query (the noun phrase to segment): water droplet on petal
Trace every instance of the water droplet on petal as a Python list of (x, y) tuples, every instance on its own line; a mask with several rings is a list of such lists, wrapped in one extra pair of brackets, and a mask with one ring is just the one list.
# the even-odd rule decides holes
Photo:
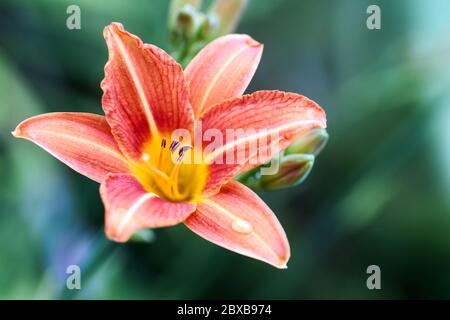
[(141, 157), (142, 160), (146, 162), (150, 160), (150, 158), (149, 154), (145, 153), (143, 153)]
[(253, 227), (252, 226), (248, 221), (240, 219), (237, 219), (232, 222), (232, 229), (237, 232), (243, 234), (248, 234), (252, 232), (253, 231)]

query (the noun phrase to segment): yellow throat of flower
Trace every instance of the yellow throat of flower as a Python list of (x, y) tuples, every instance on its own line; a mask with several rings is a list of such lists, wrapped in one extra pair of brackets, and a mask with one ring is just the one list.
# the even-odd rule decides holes
[(173, 202), (194, 202), (199, 201), (203, 190), (205, 186), (208, 172), (207, 165), (203, 163), (195, 163), (194, 151), (190, 145), (186, 144), (183, 145), (182, 141), (174, 140), (170, 141), (164, 137), (157, 139), (153, 139), (142, 154), (141, 161), (133, 165), (133, 172), (140, 182), (148, 192), (154, 193), (160, 197)]

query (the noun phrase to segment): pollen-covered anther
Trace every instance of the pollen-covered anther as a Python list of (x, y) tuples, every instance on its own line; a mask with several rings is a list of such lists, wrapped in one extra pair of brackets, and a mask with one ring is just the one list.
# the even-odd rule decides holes
[(177, 162), (180, 162), (183, 158), (186, 151), (187, 153), (187, 151), (192, 149), (192, 146), (188, 145), (184, 146), (179, 150), (179, 156), (177, 160)]
[(172, 153), (175, 152), (180, 144), (180, 142), (176, 140), (173, 140), (169, 148), (169, 149)]

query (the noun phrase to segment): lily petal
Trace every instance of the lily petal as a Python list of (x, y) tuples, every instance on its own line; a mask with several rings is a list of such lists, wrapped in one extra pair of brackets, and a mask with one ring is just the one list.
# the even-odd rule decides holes
[(120, 151), (111, 133), (104, 116), (86, 113), (48, 113), (30, 118), (20, 123), (12, 134), (16, 137), (30, 140), (76, 171), (95, 181), (102, 182), (108, 173), (126, 173), (130, 171), (128, 163)]
[[(313, 128), (319, 127), (326, 128), (326, 115), (320, 106), (302, 95), (277, 91), (259, 91), (249, 95), (225, 101), (215, 106), (201, 118), (204, 133), (208, 129), (213, 128), (220, 131), (223, 137), (227, 137), (233, 129), (235, 133), (239, 133), (238, 137), (233, 139), (206, 155), (206, 161), (210, 164), (208, 180), (205, 189), (205, 196), (217, 193), (221, 185), (227, 182), (233, 177), (243, 172), (267, 162), (288, 146), (303, 133)], [(232, 155), (231, 161), (227, 161), (227, 156)], [(207, 148), (209, 142), (205, 142), (203, 147)]]
[(264, 261), (278, 268), (285, 268), (290, 256), (289, 244), (283, 229), (273, 212), (254, 192), (238, 182), (232, 181), (221, 189), (220, 193), (198, 204), (196, 212), (191, 215), (186, 219), (185, 224), (191, 230), (207, 240), (232, 251), (257, 259)]
[(107, 120), (118, 143), (123, 153), (134, 159), (139, 158), (147, 142), (159, 132), (163, 133), (170, 133), (176, 129), (185, 129), (192, 130), (193, 124), (193, 112), (188, 100), (188, 89), (181, 66), (163, 50), (150, 44), (143, 44), (139, 38), (124, 30), (123, 26), (118, 23), (113, 23), (105, 28), (104, 35), (109, 51), (109, 60), (105, 67), (105, 77), (101, 84), (104, 93), (102, 101)]
[(230, 34), (214, 40), (198, 53), (186, 68), (185, 73), (190, 89), (190, 95), (189, 100), (194, 109), (196, 117), (208, 111), (210, 107), (226, 99), (237, 97), (242, 95), (250, 82), (258, 66), (264, 46), (247, 35)]
[(169, 202), (160, 198), (154, 194), (146, 192), (140, 184), (133, 176), (125, 174), (110, 174), (101, 185), (100, 190), (101, 197), (105, 207), (105, 232), (108, 238), (117, 242), (125, 242), (131, 237), (133, 233), (143, 228), (151, 228), (171, 226), (175, 225), (185, 220), (191, 213), (195, 211), (196, 205), (192, 203), (179, 203)]

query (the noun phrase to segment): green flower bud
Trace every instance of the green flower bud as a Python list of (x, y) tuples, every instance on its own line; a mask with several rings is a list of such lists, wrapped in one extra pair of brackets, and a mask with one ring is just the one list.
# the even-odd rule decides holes
[(285, 153), (286, 155), (293, 154), (311, 154), (316, 156), (322, 151), (326, 144), (329, 138), (329, 136), (326, 130), (322, 128), (317, 128), (311, 130), (299, 138), (295, 141), (286, 149)]
[(178, 1), (183, 2), (183, 6), (178, 3), (172, 6), (177, 9), (170, 9), (169, 26), (169, 30), (171, 43), (174, 48), (180, 48), (181, 44), (187, 49), (190, 44), (194, 43), (199, 35), (200, 31), (205, 23), (206, 17), (196, 6), (190, 3), (191, 1)]
[(308, 154), (294, 154), (282, 156), (279, 162), (279, 167), (276, 173), (272, 175), (261, 175), (260, 171), (261, 167), (256, 168), (239, 176), (237, 180), (255, 190), (279, 190), (298, 185), (304, 181), (312, 170), (315, 158), (314, 155)]
[(217, 17), (213, 16), (206, 16), (202, 23), (200, 27), (199, 34), (199, 39), (202, 40), (208, 39), (211, 35), (215, 34), (216, 30), (218, 29), (219, 23)]
[(282, 157), (279, 164), (279, 169), (277, 173), (273, 175), (261, 175), (259, 182), (260, 188), (266, 190), (278, 190), (298, 185), (305, 180), (311, 171), (313, 166), (315, 157), (310, 154), (295, 154)]
[(179, 12), (183, 7), (188, 6), (189, 6), (195, 10), (197, 10), (200, 8), (202, 1), (200, 0), (172, 0), (170, 4), (169, 11), (169, 15), (168, 19), (169, 25), (169, 30), (171, 30), (175, 29), (179, 13)]
[(186, 5), (181, 8), (178, 12), (176, 23), (175, 31), (182, 35), (183, 38), (187, 41), (191, 41), (195, 40), (200, 29), (203, 25), (206, 19), (205, 15), (200, 12), (198, 12), (195, 8), (190, 5)]
[(216, 0), (213, 4), (209, 12), (209, 16), (216, 17), (219, 23), (217, 30), (215, 34), (216, 37), (230, 33), (234, 31), (245, 8), (249, 0)]
[(149, 243), (154, 241), (155, 239), (155, 235), (153, 230), (149, 229), (141, 229), (133, 234), (129, 240), (129, 241), (134, 242), (140, 242)]

